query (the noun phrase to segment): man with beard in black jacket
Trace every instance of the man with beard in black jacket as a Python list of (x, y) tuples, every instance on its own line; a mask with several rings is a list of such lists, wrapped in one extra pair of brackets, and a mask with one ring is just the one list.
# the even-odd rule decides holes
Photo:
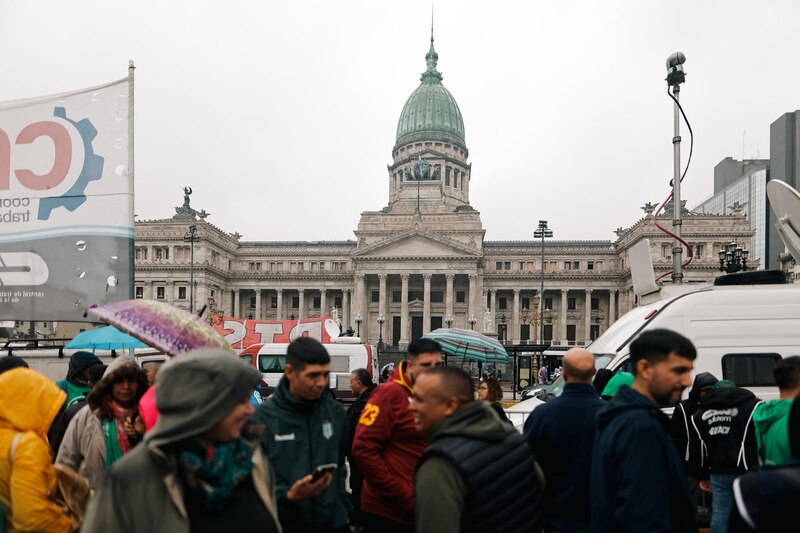
[(346, 425), (345, 451), (350, 469), (350, 477), (349, 481), (353, 508), (350, 514), (350, 526), (362, 526), (361, 507), (361, 493), (363, 482), (363, 478), (352, 457), (352, 446), (358, 421), (365, 406), (372, 393), (377, 387), (367, 370), (362, 367), (351, 372), (350, 387), (357, 397), (353, 403), (348, 409), (346, 415), (347, 427)]
[(630, 360), (633, 366), (634, 381), (631, 387), (624, 384), (597, 416), (598, 427), (593, 449), (591, 480), (591, 513), (592, 531), (596, 533), (614, 533), (622, 531), (661, 532), (697, 532), (682, 461), (669, 434), (669, 419), (659, 408), (677, 405), (684, 389), (691, 385), (691, 373), (697, 352), (690, 340), (675, 332), (664, 329), (654, 329), (643, 333), (630, 344)]
[(712, 492), (713, 506), (711, 524), (711, 533), (725, 532), (733, 502), (733, 480), (758, 464), (754, 427), (752, 420), (755, 407), (762, 402), (749, 390), (737, 387), (732, 381), (722, 380), (716, 384), (711, 392), (700, 401), (699, 408), (692, 417), (692, 422), (700, 441), (700, 455), (690, 460), (694, 468), (701, 468), (700, 486), (703, 490)]

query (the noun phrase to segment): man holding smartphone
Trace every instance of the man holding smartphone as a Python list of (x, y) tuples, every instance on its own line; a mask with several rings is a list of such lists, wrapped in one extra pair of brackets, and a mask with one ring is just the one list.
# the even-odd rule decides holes
[(346, 469), (344, 465), (345, 427), (345, 414), (341, 406), (327, 394), (330, 369), (330, 357), (323, 345), (308, 337), (300, 337), (288, 346), (284, 374), (276, 390), (259, 408), (255, 416), (258, 422), (265, 424), (266, 431), (262, 438), (262, 446), (276, 473), (276, 486), (279, 520), (284, 531), (299, 532), (349, 532), (348, 515), (351, 505), (345, 486)]

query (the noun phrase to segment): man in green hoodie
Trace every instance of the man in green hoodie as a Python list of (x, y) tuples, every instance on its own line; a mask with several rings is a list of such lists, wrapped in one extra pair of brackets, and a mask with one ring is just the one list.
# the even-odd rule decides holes
[(759, 464), (772, 466), (786, 464), (791, 457), (788, 428), (788, 417), (793, 399), (800, 393), (800, 356), (792, 356), (779, 360), (776, 364), (773, 371), (776, 383), (779, 389), (779, 399), (763, 403), (757, 407), (753, 416), (758, 454)]
[(415, 478), (416, 532), (454, 533), (465, 530), (500, 532), (537, 531), (541, 528), (543, 480), (529, 447), (517, 430), (502, 422), (485, 402), (475, 401), (472, 380), (463, 370), (453, 367), (434, 367), (420, 374), (415, 381), (410, 408), (414, 415), (417, 429), (430, 437), (429, 445), (419, 460)]
[[(275, 470), (279, 517), (283, 530), (289, 532), (349, 532), (348, 515), (351, 508), (350, 498), (345, 488), (346, 468), (344, 464), (346, 440), (346, 417), (343, 407), (328, 394), (330, 367), (330, 357), (324, 346), (310, 337), (299, 337), (288, 346), (284, 374), (275, 392), (259, 407), (255, 418), (267, 427), (262, 439), (262, 446)], [(314, 476), (316, 469), (323, 465), (333, 465), (333, 471)]]

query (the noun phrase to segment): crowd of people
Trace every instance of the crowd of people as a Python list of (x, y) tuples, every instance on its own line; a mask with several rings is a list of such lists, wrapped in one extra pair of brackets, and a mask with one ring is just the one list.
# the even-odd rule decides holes
[[(477, 385), (461, 368), (442, 366), (442, 348), (426, 337), (410, 343), (407, 356), (379, 385), (365, 368), (352, 371), (350, 385), (356, 400), (346, 409), (329, 394), (330, 356), (322, 344), (303, 336), (287, 348), (284, 376), (268, 399), (253, 394), (261, 373), (224, 350), (206, 349), (183, 354), (146, 373), (131, 356), (120, 356), (107, 366), (86, 351), (73, 354), (65, 381), (54, 384), (15, 356), (0, 357), (0, 531), (97, 532), (404, 532), (543, 532), (696, 531), (703, 500), (711, 500), (711, 532), (781, 531), (793, 520), (793, 504), (800, 499), (800, 372), (800, 356), (778, 360), (774, 372), (781, 399), (765, 402), (733, 383), (702, 372), (691, 380), (696, 350), (687, 338), (664, 329), (644, 332), (631, 345), (631, 373), (596, 372), (593, 353), (576, 347), (563, 356), (564, 393), (533, 410), (520, 434), (502, 410), (503, 390), (496, 378), (488, 376)], [(676, 407), (671, 420), (661, 409)], [(94, 492), (81, 500), (73, 491)], [(684, 390), (692, 386), (688, 399), (681, 401)]]

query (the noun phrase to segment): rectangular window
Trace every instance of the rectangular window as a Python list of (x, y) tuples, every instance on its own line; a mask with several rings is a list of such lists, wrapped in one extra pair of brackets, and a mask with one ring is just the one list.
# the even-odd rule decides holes
[(317, 296), (315, 297), (313, 297), (313, 301), (312, 305), (314, 309), (317, 309), (321, 307), (321, 297)]
[(292, 308), (299, 308), (299, 297), (297, 296), (293, 297), (292, 298)]
[(530, 309), (530, 298), (524, 297), (526, 298), (521, 298), (521, 302), (522, 308), (529, 309)]
[(525, 269), (525, 263), (524, 261), (520, 261), (519, 264), (519, 269), (520, 271), (524, 271)]
[(320, 262), (319, 265), (319, 269), (320, 271), (324, 271), (326, 270), (325, 265), (327, 263), (323, 262)]
[(446, 168), (445, 179), (446, 186), (447, 184), (448, 186), (450, 182), (451, 170), (450, 168)]
[(165, 299), (165, 288), (164, 286), (160, 286), (156, 288), (156, 298), (159, 299)]
[(270, 305), (272, 309), (277, 309), (278, 305), (278, 300), (277, 296), (272, 296)]
[(593, 298), (595, 297), (591, 298), (591, 310), (599, 310), (599, 298)]
[(503, 263), (499, 261), (497, 262), (496, 263), (496, 270), (502, 270), (503, 268)]
[(567, 341), (573, 344), (576, 340), (576, 325), (572, 324), (568, 324), (566, 328), (567, 336)]
[(431, 297), (431, 302), (434, 303), (443, 303), (444, 301), (444, 295), (443, 291), (431, 291), (430, 295)]
[(548, 343), (552, 341), (553, 335), (553, 325), (551, 324), (545, 324), (543, 328), (543, 340)]
[(587, 270), (591, 270), (590, 271), (594, 270), (594, 261), (587, 261)]
[(544, 308), (548, 310), (552, 310), (553, 308), (553, 301), (551, 297), (545, 297), (544, 300)]
[(318, 264), (315, 262), (310, 262), (310, 271), (314, 272), (318, 270)]
[(664, 259), (670, 259), (671, 257), (671, 253), (672, 245), (670, 244), (662, 244), (661, 247), (661, 257)]
[(465, 303), (466, 299), (466, 295), (465, 291), (456, 291), (456, 303)]
[(256, 304), (256, 296), (251, 296), (250, 298), (250, 302), (249, 307), (251, 308), (255, 308)]
[(504, 269), (507, 270), (511, 270), (511, 263), (510, 261), (506, 261), (505, 263), (504, 261)]
[(503, 297), (499, 297), (498, 300), (498, 308), (502, 310), (508, 309), (507, 308), (507, 298)]
[(378, 291), (371, 291), (371, 302), (374, 303), (379, 303), (380, 299), (380, 292)]
[(187, 299), (187, 287), (180, 286), (182, 287), (178, 287), (178, 299), (183, 300)]
[(590, 338), (593, 342), (595, 340), (599, 337), (600, 331), (600, 326), (595, 324), (591, 324), (593, 325), (590, 325)]
[(722, 357), (722, 379), (734, 381), (739, 387), (776, 387), (773, 371), (776, 363), (782, 357), (778, 353), (749, 353), (747, 354), (727, 354)]
[(694, 247), (694, 258), (700, 260), (698, 259), (703, 259), (704, 249), (704, 245), (702, 244), (696, 244)]
[(571, 270), (572, 268), (572, 262), (570, 261), (565, 261), (564, 264), (564, 269), (567, 270)]
[(423, 301), (423, 291), (417, 290), (410, 290), (408, 293), (408, 301), (411, 302), (415, 300)]
[(392, 291), (392, 303), (401, 303), (402, 295), (402, 291)]
[(136, 287), (135, 288), (135, 298), (138, 299), (142, 299), (143, 297), (143, 291), (144, 287), (142, 286), (138, 286)]
[(573, 261), (573, 270), (580, 270), (580, 262), (578, 261)]
[(342, 309), (342, 297), (340, 296), (338, 296), (334, 298), (334, 306), (338, 309)]
[(568, 297), (567, 300), (567, 309), (570, 310), (574, 310), (578, 307), (576, 307), (576, 303), (577, 299), (574, 297)]

